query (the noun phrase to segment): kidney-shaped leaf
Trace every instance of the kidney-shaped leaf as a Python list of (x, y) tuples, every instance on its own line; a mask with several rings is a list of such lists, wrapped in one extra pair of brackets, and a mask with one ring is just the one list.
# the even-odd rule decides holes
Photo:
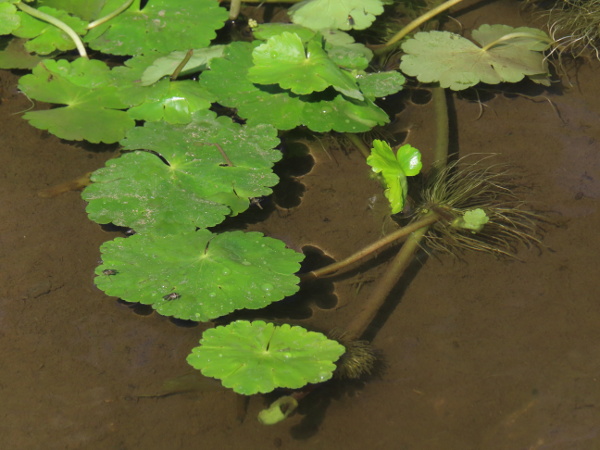
[(119, 97), (119, 88), (111, 84), (110, 69), (102, 61), (80, 58), (72, 62), (64, 60), (44, 60), (33, 69), (33, 73), (19, 78), (19, 89), (32, 99), (66, 106), (45, 110), (26, 112), (23, 117), (36, 127), (50, 132), (63, 139), (110, 143), (118, 142), (124, 136), (126, 131), (135, 125), (134, 120), (121, 110), (130, 106)]
[(269, 125), (242, 126), (234, 123), (227, 117), (217, 117), (212, 111), (198, 111), (193, 116), (193, 121), (186, 125), (172, 125), (162, 121), (149, 123), (130, 131), (122, 143), (127, 150), (146, 149), (154, 152), (142, 151), (127, 153), (116, 159), (109, 160), (105, 168), (97, 170), (92, 176), (93, 183), (85, 189), (82, 195), (89, 203), (87, 211), (91, 219), (99, 223), (112, 223), (133, 228), (139, 232), (153, 228), (167, 234), (178, 231), (182, 227), (189, 229), (209, 227), (220, 223), (227, 214), (236, 214), (249, 207), (249, 198), (269, 195), (278, 178), (272, 171), (273, 164), (281, 158), (281, 153), (272, 148), (278, 144), (277, 131)]
[(225, 387), (232, 388), (235, 392), (246, 395), (270, 392), (277, 388), (297, 389), (309, 383), (320, 383), (330, 379), (336, 367), (334, 363), (346, 351), (343, 346), (320, 333), (308, 331), (302, 327), (286, 325), (279, 326), (261, 321), (237, 321), (225, 326), (221, 326), (205, 331), (198, 347), (193, 349), (186, 361), (195, 368), (201, 370), (204, 375), (220, 379)]
[(413, 37), (402, 44), (403, 55), (400, 67), (405, 74), (416, 77), (423, 83), (439, 82), (441, 87), (457, 90), (465, 89), (481, 82), (492, 84), (503, 82), (517, 82), (530, 75), (536, 82), (547, 83), (548, 66), (543, 51), (547, 48), (549, 39), (547, 35), (540, 30), (525, 27), (515, 28), (504, 25), (484, 25), (473, 32), (473, 37), (484, 46), (480, 47), (474, 43), (456, 34), (445, 31), (418, 32)]
[(303, 255), (285, 247), (282, 241), (266, 237), (260, 233), (236, 231), (217, 234), (204, 229), (194, 232), (181, 233), (173, 236), (160, 236), (153, 234), (137, 234), (127, 238), (117, 238), (102, 245), (101, 250), (103, 264), (96, 268), (96, 285), (107, 294), (127, 301), (151, 305), (159, 314), (187, 320), (207, 321), (230, 313), (238, 309), (259, 309), (295, 293), (298, 289), (298, 278), (294, 275), (299, 269)]

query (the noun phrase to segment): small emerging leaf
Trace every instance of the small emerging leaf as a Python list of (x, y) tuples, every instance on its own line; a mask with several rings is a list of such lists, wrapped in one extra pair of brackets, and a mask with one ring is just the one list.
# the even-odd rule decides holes
[(402, 211), (406, 198), (408, 190), (407, 181), (407, 177), (417, 175), (422, 168), (421, 157), (419, 150), (407, 144), (399, 148), (395, 156), (388, 143), (380, 140), (374, 140), (371, 154), (367, 159), (367, 164), (369, 164), (374, 172), (381, 173), (386, 187), (385, 194), (389, 201), (392, 209), (392, 215)]

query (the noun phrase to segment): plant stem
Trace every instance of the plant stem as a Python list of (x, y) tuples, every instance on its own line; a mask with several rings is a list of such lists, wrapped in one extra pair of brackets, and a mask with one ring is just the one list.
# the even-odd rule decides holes
[(384, 44), (384, 47), (388, 47), (394, 44), (402, 39), (411, 32), (427, 21), (446, 10), (455, 5), (459, 3), (464, 0), (449, 0), (444, 3), (433, 9), (427, 12), (411, 22), (403, 28)]
[(118, 15), (130, 7), (134, 0), (126, 0), (121, 6), (107, 15), (92, 22), (87, 25), (88, 30), (92, 29), (110, 20)]
[(189, 49), (183, 59), (178, 65), (170, 77), (171, 82), (172, 81), (176, 80), (179, 75), (189, 61), (193, 55), (193, 49)]
[(358, 135), (351, 133), (345, 133), (344, 135), (361, 153), (365, 158), (368, 158), (370, 154), (371, 153), (369, 148), (358, 136)]
[(239, 15), (241, 8), (241, 0), (230, 0), (229, 19), (230, 20), (236, 20)]
[(429, 224), (420, 228), (409, 237), (389, 266), (382, 278), (380, 278), (369, 298), (364, 303), (362, 308), (347, 327), (344, 334), (344, 339), (351, 341), (359, 339), (364, 333), (366, 329), (370, 324), (405, 270), (412, 260), (419, 247), (420, 242), (429, 229)]
[(393, 242), (405, 238), (412, 233), (422, 228), (433, 224), (441, 218), (438, 214), (432, 213), (423, 218), (396, 231), (360, 250), (349, 257), (343, 260), (313, 271), (306, 273), (301, 276), (301, 281), (306, 281), (326, 276), (339, 271), (347, 267), (357, 261), (379, 250)]
[(492, 48), (501, 43), (512, 39), (521, 38), (526, 38), (543, 42), (550, 44), (554, 43), (554, 40), (547, 38), (542, 38), (541, 36), (537, 36), (530, 33), (522, 32), (516, 32), (514, 33), (510, 33), (503, 36), (488, 44), (481, 48), (481, 52), (487, 51)]
[[(431, 225), (442, 218), (438, 213), (431, 211), (413, 225), (421, 225), (408, 238), (392, 261), (384, 274), (378, 281), (369, 297), (359, 312), (345, 330), (344, 338), (348, 341), (358, 340), (370, 324), (409, 264), (412, 260), (419, 247), (420, 242), (429, 230)], [(445, 89), (436, 86), (432, 92), (436, 117), (436, 143), (434, 149), (434, 162), (431, 170), (439, 170), (445, 166), (447, 162), (449, 141), (449, 122)]]
[(446, 165), (448, 156), (449, 140), (449, 126), (448, 107), (445, 89), (438, 86), (433, 88), (432, 89), (432, 97), (434, 108), (436, 124), (436, 139), (434, 148), (432, 168), (434, 170), (438, 170)]
[(35, 9), (21, 2), (20, 2), (15, 5), (22, 11), (36, 18), (49, 23), (64, 31), (74, 42), (81, 57), (88, 58), (86, 50), (82, 41), (78, 34), (70, 27), (59, 19)]

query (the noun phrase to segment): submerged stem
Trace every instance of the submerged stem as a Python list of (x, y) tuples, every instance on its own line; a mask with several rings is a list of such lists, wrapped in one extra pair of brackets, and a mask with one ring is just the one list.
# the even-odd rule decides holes
[(70, 27), (65, 23), (58, 19), (50, 15), (33, 8), (21, 2), (20, 2), (15, 5), (22, 11), (36, 18), (49, 23), (60, 29), (68, 35), (74, 43), (81, 57), (88, 58), (88, 56), (84, 45), (79, 35)]
[(394, 242), (404, 238), (423, 227), (429, 226), (442, 218), (438, 214), (432, 213), (417, 221), (399, 229), (392, 233), (362, 249), (341, 261), (329, 265), (302, 275), (300, 280), (305, 281), (326, 276), (339, 271), (349, 266), (355, 262), (368, 256), (373, 253)]
[(358, 149), (365, 158), (369, 157), (371, 152), (370, 151), (369, 147), (355, 134), (351, 133), (345, 133), (345, 137)]
[[(420, 228), (411, 235), (404, 244), (385, 272), (382, 278), (380, 278), (374, 289), (362, 308), (347, 328), (344, 338), (350, 341), (355, 340), (360, 338), (372, 321), (403, 273), (410, 263), (420, 246), (421, 241), (429, 229), (429, 224)], [(436, 221), (440, 218), (436, 216)]]
[(444, 3), (420, 16), (416, 19), (411, 22), (403, 28), (384, 44), (384, 47), (388, 47), (394, 44), (402, 39), (411, 32), (427, 21), (455, 5), (459, 3), (464, 0), (449, 0)]

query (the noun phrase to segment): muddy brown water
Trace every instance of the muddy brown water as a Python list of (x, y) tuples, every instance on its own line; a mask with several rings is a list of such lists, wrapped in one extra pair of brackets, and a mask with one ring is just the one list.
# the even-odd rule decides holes
[[(16, 76), (3, 71), (0, 113), (0, 355), (0, 449), (176, 449), (219, 448), (260, 449), (402, 449), (431, 450), (600, 449), (600, 302), (598, 297), (600, 162), (600, 64), (583, 65), (564, 87), (541, 92), (535, 99), (500, 94), (485, 102), (481, 118), (478, 104), (454, 96), (457, 141), (461, 154), (490, 152), (522, 169), (532, 187), (526, 198), (542, 209), (553, 210), (557, 225), (548, 227), (542, 251), (521, 249), (521, 263), (469, 252), (462, 261), (446, 256), (424, 259), (389, 301), (372, 344), (385, 356), (385, 369), (365, 383), (327, 385), (285, 422), (272, 427), (261, 426), (254, 418), (267, 401), (259, 395), (250, 399), (245, 421), (239, 422), (236, 396), (207, 378), (192, 391), (163, 396), (163, 383), (190, 373), (185, 357), (198, 341), (205, 326), (183, 326), (155, 314), (143, 315), (97, 290), (92, 281), (101, 243), (116, 236), (88, 220), (79, 193), (71, 192), (52, 199), (38, 198), (38, 191), (99, 168), (112, 154), (110, 149), (65, 142), (29, 126), (17, 113), (30, 105), (15, 89)], [(300, 179), (305, 189), (300, 206), (273, 211), (264, 223), (251, 225), (298, 248), (313, 246), (338, 259), (378, 237), (386, 226), (377, 208), (371, 208), (370, 198), (382, 194), (358, 153), (334, 149), (314, 152), (315, 167)], [(321, 330), (343, 326), (386, 265), (382, 263), (354, 276), (338, 278), (333, 286), (338, 302), (306, 302), (313, 316), (292, 321)], [(467, 10), (460, 18), (468, 27), (488, 23), (524, 24), (517, 7), (508, 1)], [(409, 141), (424, 150), (431, 144), (430, 105), (411, 106), (403, 117), (411, 126)]]

